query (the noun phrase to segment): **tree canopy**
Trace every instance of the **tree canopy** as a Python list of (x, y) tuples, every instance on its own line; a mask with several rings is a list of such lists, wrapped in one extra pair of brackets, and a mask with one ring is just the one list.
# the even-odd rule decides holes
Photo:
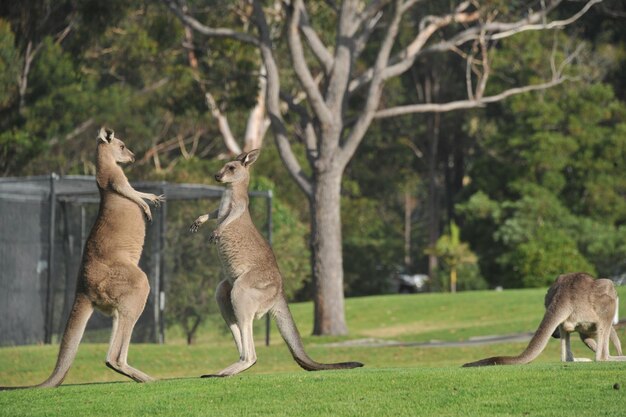
[[(476, 256), (477, 266), (458, 266), (458, 288), (545, 286), (563, 272), (582, 271), (608, 277), (626, 273), (626, 88), (626, 9), (620, 1), (475, 2), (357, 1), (244, 1), (111, 1), (31, 0), (0, 5), (0, 172), (6, 176), (50, 173), (94, 174), (95, 131), (102, 125), (113, 127), (139, 157), (129, 171), (129, 178), (211, 183), (212, 174), (234, 151), (250, 146), (264, 147), (252, 177), (254, 187), (273, 189), (277, 200), (274, 245), (291, 297), (303, 299), (323, 294), (320, 283), (327, 276), (340, 277), (330, 289), (349, 296), (390, 292), (390, 276), (399, 271), (429, 273), (434, 280), (450, 274), (450, 260), (431, 250), (454, 222), (460, 230), (456, 244)], [(199, 264), (183, 259), (177, 251), (170, 259), (173, 274), (205, 288)], [(182, 230), (187, 210), (169, 213)], [(331, 234), (339, 239), (328, 247), (319, 241)], [(321, 200), (335, 197), (331, 211)], [(339, 262), (325, 260), (333, 253), (339, 254)]]

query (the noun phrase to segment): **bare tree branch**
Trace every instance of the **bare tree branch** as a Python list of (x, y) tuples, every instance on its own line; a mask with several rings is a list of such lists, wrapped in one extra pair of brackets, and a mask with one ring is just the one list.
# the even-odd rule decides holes
[[(574, 22), (584, 15), (593, 5), (602, 2), (602, 0), (589, 0), (579, 12), (567, 19), (554, 21), (548, 23), (534, 24), (525, 24), (519, 23), (519, 27), (514, 27), (508, 30), (500, 30), (489, 38), (493, 40), (496, 40), (508, 37), (524, 31), (535, 30), (542, 30), (562, 28)], [(541, 13), (539, 17), (545, 19), (546, 13)], [(488, 28), (486, 29), (490, 31), (494, 30), (498, 30), (496, 25), (494, 29)]]
[(295, 7), (300, 6), (299, 13), (300, 11), (300, 29), (304, 35), (312, 51), (324, 69), (325, 74), (329, 74), (334, 63), (334, 60), (332, 55), (311, 26), (309, 22), (309, 18), (305, 8), (303, 2), (298, 2)]
[(205, 98), (208, 106), (213, 116), (217, 121), (219, 130), (222, 135), (225, 144), (228, 150), (233, 154), (238, 155), (242, 153), (242, 149), (238, 144), (231, 130), (227, 119), (221, 112), (215, 101), (215, 100), (211, 93), (205, 91)]
[(259, 32), (259, 46), (261, 54), (267, 73), (267, 96), (266, 100), (268, 108), (268, 113), (279, 153), (286, 167), (298, 185), (309, 198), (312, 196), (312, 186), (310, 180), (304, 172), (301, 167), (291, 148), (288, 138), (288, 134), (280, 110), (280, 82), (278, 68), (272, 50), (272, 43), (270, 37), (269, 30), (262, 7), (259, 1), (255, 0), (253, 3), (253, 10), (254, 20)]
[(36, 55), (39, 51), (43, 45), (43, 43), (38, 44), (34, 49), (32, 41), (28, 41), (26, 49), (24, 56), (24, 62), (22, 70), (18, 76), (19, 107), (19, 113), (23, 112), (26, 106), (26, 92), (28, 84), (28, 79), (32, 63)]
[(496, 95), (484, 97), (479, 100), (461, 100), (444, 103), (426, 103), (403, 106), (399, 106), (381, 110), (375, 113), (374, 117), (380, 119), (415, 113), (437, 112), (447, 112), (462, 109), (469, 109), (481, 107), (487, 104), (501, 101), (511, 96), (532, 91), (544, 90), (560, 84), (570, 79), (567, 77), (559, 77), (544, 83), (508, 89)]
[(214, 37), (235, 39), (247, 43), (258, 46), (258, 41), (256, 38), (245, 33), (239, 32), (226, 28), (211, 28), (199, 22), (199, 21), (185, 13), (179, 6), (175, 0), (162, 0), (167, 7), (177, 16), (182, 23), (200, 33), (207, 36)]
[(469, 99), (469, 100), (473, 101), (474, 99), (473, 87), (472, 80), (471, 72), (472, 68), (472, 63), (474, 58), (473, 55), (468, 55), (466, 59), (466, 85), (467, 95)]
[(151, 158), (159, 171), (161, 167), (159, 155), (162, 153), (166, 153), (175, 149), (180, 149), (181, 145), (185, 145), (191, 143), (193, 148), (197, 147), (196, 143), (199, 137), (206, 133), (206, 131), (201, 129), (196, 131), (189, 137), (183, 137), (180, 133), (173, 138), (156, 144), (146, 151), (143, 157), (137, 161), (138, 165), (146, 164)]
[(290, 53), (291, 53), (293, 69), (299, 81), (308, 97), (308, 100), (321, 123), (326, 125), (330, 125), (332, 117), (330, 110), (327, 106), (307, 65), (298, 29), (300, 22), (301, 11), (304, 7), (302, 0), (295, 0), (294, 6), (289, 18), (288, 29), (287, 33)]
[(572, 53), (561, 63), (556, 71), (556, 74), (559, 75), (563, 72), (565, 67), (571, 63), (576, 57), (578, 57), (584, 48), (584, 44), (579, 44), (576, 48), (574, 52)]
[[(477, 20), (480, 17), (478, 12), (465, 13), (462, 11), (444, 16), (428, 16), (424, 18), (420, 24), (420, 28), (419, 32), (413, 41), (401, 52), (394, 57), (391, 61), (392, 65), (385, 69), (384, 78), (387, 79), (400, 74), (407, 70), (414, 62), (418, 54), (426, 43), (434, 33), (444, 27), (454, 23), (464, 23)], [(349, 89), (351, 92), (372, 80), (373, 69), (370, 68), (357, 78), (350, 83)]]
[[(589, 0), (581, 10), (567, 19), (544, 23), (537, 23), (544, 21), (547, 15), (560, 4), (563, 0), (555, 0), (547, 6), (536, 12), (531, 13), (523, 19), (511, 23), (497, 22), (490, 22), (484, 25), (475, 26), (462, 31), (450, 39), (439, 42), (424, 49), (425, 43), (435, 31), (451, 23), (444, 18), (438, 21), (442, 26), (438, 28), (429, 27), (435, 30), (431, 33), (423, 36), (421, 31), (413, 42), (401, 52), (391, 59), (391, 65), (385, 69), (384, 76), (385, 80), (404, 73), (415, 61), (418, 57), (426, 53), (449, 51), (469, 41), (480, 39), (481, 32), (485, 33), (486, 41), (510, 37), (518, 33), (530, 30), (541, 30), (562, 28), (576, 21), (590, 9), (593, 5), (603, 0)], [(352, 92), (371, 81), (373, 69), (369, 69), (350, 83), (349, 91)], [(478, 17), (472, 13), (459, 16), (460, 22), (476, 21)], [(446, 17), (459, 15), (458, 13)]]
[(384, 80), (382, 76), (382, 72), (389, 62), (389, 58), (398, 33), (403, 13), (406, 9), (402, 7), (402, 0), (396, 0), (395, 12), (379, 51), (373, 70), (373, 76), (368, 93), (366, 102), (362, 112), (340, 150), (337, 160), (343, 166), (347, 165), (363, 138), (374, 116), (375, 111), (379, 104)]
[(488, 52), (489, 52), (487, 44), (485, 37), (485, 32), (481, 31), (478, 44), (480, 48), (482, 67), (482, 74), (480, 74), (475, 93), (475, 98), (480, 101), (483, 96), (487, 83), (490, 73), (490, 66)]
[(200, 137), (202, 133), (201, 131), (196, 131), (192, 136), (192, 147), (191, 151), (187, 151), (186, 143), (182, 135), (177, 135), (178, 143), (181, 153), (186, 160), (190, 159), (194, 154), (197, 148), (198, 142)]
[(362, 28), (361, 33), (355, 38), (354, 45), (355, 43), (354, 50), (352, 61), (355, 62), (361, 54), (367, 45), (367, 41), (373, 32), (380, 19), (382, 18), (383, 14), (380, 10), (376, 15), (366, 21)]
[(335, 151), (338, 144), (339, 133), (337, 130), (342, 128), (343, 108), (345, 97), (345, 93), (349, 81), (350, 73), (349, 69), (352, 63), (352, 51), (353, 45), (351, 40), (354, 34), (354, 29), (353, 25), (356, 19), (355, 2), (347, 1), (341, 2), (341, 7), (335, 40), (335, 51), (334, 60), (335, 60), (326, 91), (326, 101), (333, 115), (335, 124), (333, 134), (337, 140), (335, 141), (324, 141), (324, 146), (320, 151), (323, 157), (327, 162), (331, 157), (331, 153)]
[[(72, 131), (65, 135), (64, 141), (68, 141), (73, 139), (83, 133), (94, 125), (95, 121), (94, 117), (91, 117), (81, 123), (72, 130)], [(56, 136), (47, 141), (49, 146), (55, 145), (59, 142), (59, 138)]]
[(367, 25), (370, 20), (376, 16), (381, 14), (383, 8), (389, 4), (392, 0), (373, 0), (357, 17), (356, 24), (357, 30), (361, 29), (363, 25)]

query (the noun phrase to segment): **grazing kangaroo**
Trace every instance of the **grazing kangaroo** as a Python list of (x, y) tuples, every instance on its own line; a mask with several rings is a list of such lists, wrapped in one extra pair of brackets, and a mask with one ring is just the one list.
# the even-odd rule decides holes
[(249, 169), (258, 157), (260, 150), (254, 150), (241, 154), (233, 161), (227, 163), (215, 176), (216, 181), (228, 184), (218, 209), (197, 218), (190, 227), (190, 232), (196, 232), (200, 226), (210, 218), (217, 218), (218, 225), (209, 241), (217, 243), (219, 255), (226, 278), (217, 285), (216, 298), (222, 315), (231, 331), (240, 356), (239, 361), (227, 367), (216, 374), (206, 375), (202, 377), (223, 377), (237, 374), (253, 366), (257, 360), (253, 337), (253, 320), (270, 311), (275, 317), (279, 331), (296, 362), (304, 369), (310, 371), (362, 367), (363, 363), (353, 362), (326, 364), (313, 361), (306, 353), (283, 292), (281, 275), (274, 254), (269, 245), (253, 224), (248, 208)]
[(56, 387), (62, 383), (74, 359), (88, 320), (96, 308), (113, 317), (112, 331), (106, 364), (109, 368), (138, 382), (152, 381), (150, 376), (128, 365), (127, 356), (132, 330), (143, 310), (150, 290), (148, 278), (138, 265), (144, 243), (145, 231), (144, 214), (148, 220), (152, 219), (150, 208), (143, 200), (148, 200), (158, 207), (165, 197), (139, 192), (132, 188), (119, 164), (134, 162), (134, 155), (121, 140), (115, 137), (112, 130), (103, 128), (99, 131), (96, 155), (96, 179), (101, 198), (98, 215), (85, 245), (77, 285), (75, 299), (60, 345), (59, 353), (54, 371), (48, 379), (35, 387)]
[[(613, 282), (607, 279), (596, 279), (584, 273), (572, 273), (559, 276), (553, 285), (549, 288), (545, 298), (546, 313), (537, 330), (526, 349), (519, 356), (505, 357), (492, 357), (462, 365), (466, 367), (496, 365), (525, 364), (535, 359), (544, 349), (551, 335), (555, 333), (557, 329), (561, 338), (561, 361), (575, 361), (570, 346), (570, 333), (577, 331), (587, 346), (595, 352), (595, 361), (626, 361), (626, 356), (621, 356), (621, 345), (613, 328), (612, 321), (615, 313), (617, 295)], [(609, 338), (613, 341), (617, 349), (619, 356), (609, 356)]]

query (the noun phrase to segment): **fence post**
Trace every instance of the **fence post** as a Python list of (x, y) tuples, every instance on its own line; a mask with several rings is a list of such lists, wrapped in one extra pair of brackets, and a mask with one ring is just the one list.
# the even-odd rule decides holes
[[(272, 244), (272, 235), (273, 223), (272, 212), (273, 194), (272, 190), (268, 190), (267, 195), (267, 230), (268, 242), (271, 248)], [(266, 332), (265, 345), (268, 346), (270, 345), (270, 328), (271, 330), (270, 314), (266, 314)]]
[[(165, 265), (166, 267), (165, 257), (166, 243), (167, 201), (163, 201), (161, 204), (159, 243), (160, 263), (159, 267), (157, 301), (158, 307), (158, 331), (159, 329), (158, 339), (160, 344), (165, 344), (165, 325), (164, 321), (165, 297)], [(160, 191), (161, 195), (165, 194), (165, 184), (163, 181)]]
[(49, 181), (49, 202), (50, 206), (49, 215), (48, 253), (48, 266), (46, 286), (45, 318), (44, 337), (44, 344), (51, 344), (52, 340), (53, 310), (53, 284), (54, 262), (55, 233), (56, 219), (56, 198), (55, 181), (60, 177), (55, 173), (51, 173)]

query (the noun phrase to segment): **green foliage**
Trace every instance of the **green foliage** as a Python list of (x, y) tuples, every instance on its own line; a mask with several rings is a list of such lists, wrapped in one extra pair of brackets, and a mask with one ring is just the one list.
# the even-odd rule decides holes
[(450, 225), (449, 234), (445, 234), (440, 237), (436, 243), (435, 247), (427, 250), (428, 252), (432, 252), (434, 254), (450, 267), (456, 267), (459, 265), (467, 263), (471, 264), (476, 262), (476, 257), (471, 251), (466, 243), (461, 242), (460, 235), (460, 229), (453, 221)]
[(532, 185), (520, 188), (524, 196), (516, 201), (504, 201), (499, 204), (480, 193), (475, 194), (467, 203), (458, 207), (460, 213), (464, 214), (470, 228), (474, 227), (474, 234), (477, 230), (492, 234), (474, 242), (478, 250), (490, 254), (489, 263), (485, 258), (482, 264), (483, 270), (502, 271), (502, 279), (490, 282), (495, 285), (535, 287), (544, 286), (551, 282), (555, 276), (566, 272), (585, 271), (592, 274), (596, 274), (596, 268), (588, 259), (599, 259), (583, 249), (582, 238), (596, 241), (595, 235), (583, 234), (577, 225), (580, 219), (573, 215), (548, 190)]
[[(426, 248), (425, 253), (435, 255), (443, 264), (438, 274), (439, 282), (435, 285), (441, 289), (449, 288), (451, 292), (456, 292), (458, 277), (460, 275), (462, 279), (467, 278), (468, 282), (460, 287), (464, 289), (485, 289), (485, 283), (476, 267), (471, 267), (477, 264), (477, 257), (470, 249), (468, 244), (461, 241), (459, 228), (454, 221), (450, 223), (449, 234), (442, 235), (437, 241), (434, 247)], [(449, 280), (445, 278), (446, 274), (449, 278)]]
[(189, 225), (200, 215), (213, 209), (206, 208), (207, 201), (202, 204), (195, 202), (168, 202), (167, 207), (167, 231), (166, 274), (169, 278), (166, 284), (166, 306), (165, 315), (168, 325), (178, 325), (183, 329), (188, 344), (192, 344), (199, 327), (205, 320), (219, 311), (214, 297), (216, 288), (221, 279), (221, 265), (214, 246), (208, 243), (207, 230), (212, 230), (210, 223), (203, 228), (203, 232), (193, 235), (188, 231)]
[(344, 198), (342, 202), (342, 217), (348, 220), (343, 223), (343, 231), (344, 279), (347, 294), (351, 296), (386, 293), (390, 291), (390, 278), (397, 267), (398, 253), (402, 254), (401, 240), (397, 237), (390, 236), (388, 225), (380, 214), (378, 200), (362, 198)]
[(554, 277), (563, 273), (583, 271), (592, 275), (596, 274), (595, 269), (585, 257), (579, 252), (575, 242), (564, 230), (545, 228), (541, 227), (532, 239), (519, 245), (514, 251), (507, 255), (518, 268), (513, 270), (519, 273), (524, 287), (543, 287), (553, 282)]
[[(416, 195), (421, 186), (419, 174), (415, 170), (413, 164), (416, 158), (407, 144), (412, 141), (397, 126), (373, 125), (357, 155), (349, 165), (342, 180), (342, 222), (344, 269), (344, 280), (346, 295), (351, 296), (386, 293), (393, 290), (392, 276), (400, 270), (417, 273), (417, 261), (408, 266), (404, 264), (405, 250), (403, 246), (404, 220), (404, 198), (407, 193), (411, 199), (417, 200)], [(421, 245), (418, 221), (413, 221), (411, 257), (421, 258)]]
[(15, 48), (15, 38), (8, 22), (0, 18), (0, 109), (9, 105), (11, 98), (15, 96), (17, 87), (15, 81), (18, 77), (19, 69), (17, 64), (19, 57), (18, 53)]
[[(470, 132), (478, 138), (480, 152), (473, 162), (470, 173), (471, 183), (465, 201), (456, 207), (463, 218), (463, 234), (478, 255), (481, 268), (491, 285), (518, 286), (544, 286), (556, 274), (577, 270), (611, 276), (623, 270), (623, 225), (626, 214), (625, 185), (619, 168), (626, 159), (624, 127), (626, 120), (626, 106), (616, 98), (611, 85), (599, 82), (589, 83), (580, 81), (574, 84), (565, 85), (537, 94), (522, 94), (493, 107), (478, 122), (474, 120)], [(551, 39), (537, 33), (508, 39), (494, 62), (494, 67), (519, 83), (531, 82), (530, 70), (540, 66), (549, 50), (545, 47), (556, 40), (563, 46), (570, 42), (557, 35)], [(603, 74), (590, 72), (581, 64), (571, 69), (581, 75), (599, 77)], [(515, 71), (522, 68), (522, 62), (530, 62), (527, 73)], [(493, 84), (500, 88), (502, 81)], [(486, 129), (475, 129), (482, 124)]]

